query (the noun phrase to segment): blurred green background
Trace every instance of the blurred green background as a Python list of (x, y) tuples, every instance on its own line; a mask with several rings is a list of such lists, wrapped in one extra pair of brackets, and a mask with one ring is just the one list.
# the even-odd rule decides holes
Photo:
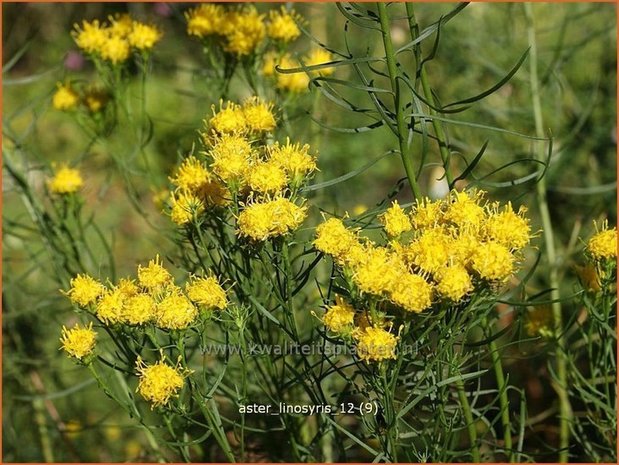
[[(82, 157), (86, 204), (103, 233), (112, 238), (118, 276), (132, 272), (136, 263), (167, 247), (160, 232), (170, 226), (153, 205), (149, 194), (165, 186), (167, 174), (196, 140), (196, 132), (218, 96), (204, 78), (208, 66), (198, 43), (186, 36), (183, 12), (192, 5), (159, 3), (3, 4), (3, 129), (18, 137), (23, 152), (32, 154), (31, 183), (41, 189), (46, 166), (53, 161), (67, 161)], [(74, 318), (65, 299), (59, 293), (41, 241), (14, 225), (28, 220), (16, 188), (3, 176), (3, 266), (3, 458), (5, 462), (43, 461), (42, 441), (49, 441), (56, 461), (128, 461), (153, 460), (140, 430), (103, 394), (83, 369), (74, 365), (58, 351), (59, 328)], [(544, 121), (555, 147), (548, 172), (549, 200), (568, 295), (575, 280), (573, 265), (578, 262), (578, 236), (589, 237), (592, 219), (606, 218), (616, 224), (616, 41), (615, 4), (535, 4)], [(147, 148), (148, 159), (161, 173), (160, 178), (135, 180), (142, 191), (143, 208), (153, 224), (134, 214), (125, 197), (121, 176), (109, 170), (109, 146), (91, 145), (69, 116), (51, 108), (51, 97), (59, 80), (93, 78), (95, 69), (78, 54), (69, 32), (77, 21), (104, 18), (117, 12), (129, 12), (139, 20), (156, 22), (165, 34), (156, 50), (147, 86), (147, 111), (153, 122), (153, 137)], [(427, 66), (431, 86), (442, 104), (476, 95), (500, 81), (529, 47), (522, 5), (472, 3), (443, 28), (436, 56)], [(310, 115), (326, 126), (348, 128), (372, 122), (338, 107), (314, 90), (296, 99), (290, 123), (295, 140), (310, 143), (319, 153), (317, 182), (327, 181), (357, 169), (398, 144), (387, 128), (353, 134), (333, 131), (314, 123)], [(381, 203), (404, 175), (399, 158), (387, 156), (353, 179), (314, 193), (310, 203), (328, 211), (357, 213)], [(535, 135), (527, 60), (513, 78), (492, 95), (450, 118)], [(533, 156), (537, 143), (513, 134), (450, 124), (447, 129), (452, 149), (470, 161), (487, 140), (488, 150), (474, 173), (479, 178), (509, 162)], [(514, 359), (508, 367), (512, 382), (525, 387), (532, 418), (554, 400), (544, 357)], [(529, 205), (535, 229), (539, 229), (531, 181), (510, 185), (540, 168), (530, 163), (517, 163), (486, 178), (490, 198)], [(333, 4), (297, 4), (293, 7), (307, 19), (307, 31), (334, 50), (344, 50), (344, 18)], [(550, 419), (531, 426), (529, 450), (543, 462), (546, 445), (556, 441), (556, 427)], [(350, 25), (348, 36), (355, 54), (382, 53), (379, 37)], [(419, 4), (415, 7), (422, 29), (452, 9), (455, 4)], [(444, 191), (440, 170), (429, 165), (420, 178), (424, 191), (430, 195)], [(397, 48), (408, 41), (405, 18), (394, 19), (392, 37)], [(359, 106), (369, 105), (365, 93), (342, 88), (342, 93)], [(310, 40), (303, 36), (294, 44), (295, 50), (308, 51)], [(357, 80), (349, 70), (340, 66), (334, 77)], [(430, 162), (440, 160), (435, 144), (428, 146)], [(545, 289), (544, 273), (539, 272), (533, 285)], [(412, 200), (405, 188), (397, 196), (403, 203)], [(240, 81), (232, 86), (239, 97), (245, 95)], [(454, 157), (459, 171), (466, 167), (461, 157)], [(275, 6), (261, 3), (257, 8), (266, 11)], [(424, 53), (430, 53), (430, 43), (424, 45)]]

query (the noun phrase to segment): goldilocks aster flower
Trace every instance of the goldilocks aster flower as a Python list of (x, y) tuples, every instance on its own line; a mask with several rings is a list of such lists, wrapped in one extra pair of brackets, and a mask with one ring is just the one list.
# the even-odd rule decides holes
[(307, 215), (307, 208), (295, 204), (287, 198), (281, 197), (277, 199), (253, 203), (247, 206), (239, 215), (237, 222), (238, 234), (256, 241), (263, 241), (269, 238), (284, 235), (297, 229), (305, 219)]
[(52, 194), (59, 194), (61, 195), (74, 193), (81, 189), (83, 185), (83, 180), (79, 171), (79, 170), (62, 165), (54, 170), (54, 175), (51, 179), (47, 180), (47, 187)]
[(214, 309), (223, 310), (228, 304), (226, 292), (222, 287), (214, 276), (210, 276), (205, 278), (200, 278), (194, 277), (191, 281), (186, 284), (185, 290), (187, 295), (191, 301), (200, 306), (210, 309)]
[(83, 274), (79, 274), (70, 281), (71, 288), (67, 292), (62, 291), (72, 302), (84, 307), (95, 302), (105, 291), (105, 287), (98, 281), (88, 275)]
[(137, 391), (141, 396), (152, 404), (151, 408), (158, 406), (165, 406), (173, 398), (178, 396), (178, 392), (184, 386), (184, 378), (191, 373), (189, 370), (183, 369), (179, 366), (171, 366), (167, 364), (163, 358), (159, 361), (152, 365), (147, 364), (138, 356), (136, 364), (137, 372), (139, 380)]
[(287, 10), (283, 7), (279, 10), (271, 10), (269, 13), (269, 21), (267, 27), (267, 33), (270, 38), (281, 41), (285, 43), (293, 41), (300, 36), (301, 32), (295, 22), (301, 18), (292, 10)]
[(78, 323), (71, 329), (67, 329), (64, 325), (62, 328), (62, 335), (60, 340), (62, 344), (62, 349), (72, 357), (83, 360), (93, 352), (96, 342), (96, 332), (92, 328), (92, 322), (87, 327), (81, 327)]
[(325, 326), (330, 330), (336, 333), (344, 333), (347, 329), (352, 330), (352, 326), (354, 322), (355, 312), (352, 306), (339, 296), (336, 296), (336, 304), (328, 307), (326, 313), (323, 315), (322, 320)]
[(393, 237), (399, 236), (403, 233), (410, 231), (413, 228), (409, 217), (399, 205), (397, 201), (394, 201), (391, 207), (385, 211), (386, 212), (379, 216), (379, 219), (384, 229), (388, 236)]
[(381, 361), (396, 358), (396, 349), (398, 341), (398, 337), (383, 329), (378, 327), (370, 327), (363, 329), (356, 329), (352, 332), (356, 342), (357, 355), (360, 359), (369, 362)]
[(614, 226), (612, 229), (608, 229), (608, 223), (604, 222), (601, 229), (588, 241), (586, 249), (588, 253), (592, 256), (594, 260), (602, 260), (614, 258), (616, 259), (617, 255), (617, 230)]
[(52, 98), (52, 104), (55, 109), (63, 111), (71, 110), (77, 107), (79, 101), (79, 97), (77, 93), (73, 89), (70, 84), (57, 83), (57, 89)]

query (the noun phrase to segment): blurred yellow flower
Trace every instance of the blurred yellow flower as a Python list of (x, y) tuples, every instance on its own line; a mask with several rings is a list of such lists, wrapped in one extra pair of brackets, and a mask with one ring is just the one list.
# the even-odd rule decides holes
[(228, 13), (224, 27), (224, 33), (226, 37), (226, 42), (223, 49), (240, 57), (252, 54), (261, 43), (266, 34), (266, 27), (263, 20), (265, 15), (260, 15), (254, 6), (246, 6), (241, 9), (236, 11), (232, 11)]
[(554, 334), (553, 325), (553, 317), (552, 308), (548, 305), (541, 305), (528, 310), (526, 316), (525, 328), (529, 336), (535, 336), (550, 337)]
[(108, 35), (103, 45), (101, 46), (100, 51), (101, 57), (115, 65), (125, 62), (130, 56), (131, 51), (129, 42), (123, 37), (116, 35)]
[(77, 24), (74, 25), (74, 29), (71, 33), (78, 47), (85, 52), (90, 54), (99, 53), (108, 40), (108, 33), (105, 27), (100, 24), (98, 20), (93, 20), (92, 22), (82, 21), (82, 28)]
[[(309, 78), (305, 72), (300, 71), (293, 73), (283, 73), (277, 72), (276, 75), (277, 82), (276, 83), (277, 88), (295, 93), (299, 93), (308, 90)], [(298, 61), (294, 59), (288, 54), (284, 54), (280, 59), (278, 64), (281, 69), (286, 69), (299, 68), (300, 66)]]
[(157, 42), (159, 42), (162, 36), (162, 32), (154, 26), (135, 21), (134, 20), (131, 31), (128, 36), (129, 45), (139, 50), (144, 51), (152, 49)]
[(127, 38), (132, 31), (134, 22), (129, 14), (126, 13), (120, 14), (117, 13), (115, 16), (108, 16), (108, 20), (110, 21), (110, 25), (107, 29), (107, 33), (123, 38)]
[(188, 34), (203, 38), (210, 35), (219, 34), (223, 33), (222, 29), (226, 20), (226, 12), (222, 5), (207, 3), (201, 4), (196, 7), (185, 12), (185, 16), (187, 23), (187, 30)]
[[(316, 48), (318, 49), (313, 49), (304, 61), (306, 66), (313, 66), (322, 65), (334, 60), (331, 55), (328, 51), (321, 48)], [(332, 75), (335, 71), (335, 67), (326, 67), (318, 69), (311, 71), (312, 75), (327, 76)]]
[(295, 20), (300, 19), (298, 15), (292, 10), (286, 10), (286, 8), (282, 6), (280, 10), (271, 10), (269, 13), (269, 21), (267, 27), (267, 33), (270, 38), (281, 41), (285, 43), (291, 42), (300, 36), (301, 32)]
[(79, 102), (79, 97), (77, 93), (73, 90), (70, 84), (57, 83), (57, 89), (52, 98), (52, 104), (55, 109), (63, 111), (71, 110), (76, 108)]
[(83, 98), (83, 101), (85, 105), (91, 113), (95, 113), (100, 112), (104, 108), (107, 103), (109, 99), (109, 95), (103, 90), (99, 88), (94, 87), (87, 90)]
[(83, 185), (83, 181), (79, 171), (76, 169), (70, 168), (63, 164), (60, 168), (56, 169), (53, 177), (47, 181), (47, 186), (52, 194), (69, 194), (74, 193), (81, 189)]

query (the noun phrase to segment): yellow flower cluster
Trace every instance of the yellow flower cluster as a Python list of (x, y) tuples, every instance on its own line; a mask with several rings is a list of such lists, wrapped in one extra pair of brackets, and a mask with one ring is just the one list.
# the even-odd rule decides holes
[(72, 33), (75, 42), (79, 48), (89, 55), (102, 59), (116, 65), (124, 63), (131, 55), (132, 50), (143, 53), (151, 50), (162, 37), (161, 31), (153, 25), (142, 23), (133, 19), (126, 13), (109, 18), (110, 24), (96, 20), (89, 22), (84, 20), (81, 26), (76, 24)]
[(316, 229), (315, 248), (331, 257), (350, 276), (358, 291), (412, 312), (420, 312), (441, 301), (459, 304), (478, 286), (506, 281), (515, 271), (518, 251), (530, 241), (531, 233), (528, 221), (524, 216), (525, 209), (514, 212), (510, 203), (501, 209), (498, 204), (484, 204), (482, 192), (472, 194), (453, 191), (447, 200), (432, 202), (427, 200), (418, 203), (407, 213), (396, 201), (379, 219), (390, 242), (383, 247), (361, 239), (357, 231), (346, 228), (342, 221), (334, 218), (327, 220)]
[(67, 329), (64, 325), (62, 328), (62, 335), (60, 341), (62, 344), (62, 348), (68, 355), (77, 359), (83, 362), (93, 353), (96, 342), (96, 333), (92, 328), (92, 322), (88, 326), (82, 327), (77, 323), (72, 329)]
[(129, 278), (122, 279), (115, 285), (105, 286), (90, 276), (80, 275), (71, 280), (71, 288), (63, 294), (80, 307), (93, 311), (99, 320), (107, 324), (121, 324), (137, 326), (151, 323), (161, 329), (184, 329), (194, 324), (200, 310), (223, 310), (227, 305), (226, 293), (213, 275), (206, 278), (192, 277), (183, 289), (175, 284), (172, 275), (161, 263), (158, 256), (146, 266), (139, 265), (137, 269), (137, 281)]
[(95, 114), (103, 110), (109, 99), (109, 95), (104, 91), (96, 87), (90, 87), (83, 91), (78, 91), (72, 87), (70, 83), (65, 84), (57, 83), (57, 89), (52, 98), (52, 106), (56, 109), (62, 111), (68, 111), (76, 109), (81, 103), (91, 113)]
[(226, 52), (241, 57), (253, 54), (264, 44), (266, 38), (283, 43), (288, 43), (299, 37), (300, 31), (297, 24), (301, 19), (294, 11), (283, 8), (270, 11), (267, 19), (265, 15), (258, 13), (255, 7), (246, 5), (234, 8), (227, 8), (219, 4), (202, 4), (185, 12), (185, 16), (187, 23), (187, 33), (198, 38), (210, 40), (218, 45)]
[(83, 180), (80, 174), (79, 170), (67, 167), (66, 165), (62, 165), (54, 169), (54, 176), (50, 179), (47, 180), (47, 187), (52, 194), (64, 195), (74, 193), (80, 190), (83, 185)]
[[(374, 308), (380, 317), (394, 308), (417, 314), (434, 306), (463, 304), (474, 291), (506, 281), (515, 271), (518, 253), (531, 239), (531, 230), (523, 207), (516, 213), (510, 204), (502, 207), (497, 203), (487, 204), (483, 199), (483, 192), (471, 193), (452, 191), (447, 199), (433, 202), (426, 199), (417, 203), (408, 211), (395, 202), (379, 218), (387, 240), (386, 245), (378, 245), (360, 236), (358, 229), (348, 228), (341, 219), (330, 218), (317, 227), (314, 247), (332, 258), (342, 273), (349, 294), (365, 308)], [(372, 321), (362, 327), (355, 327), (353, 322), (368, 312), (360, 311), (338, 298), (335, 305), (327, 309), (322, 321), (328, 329), (345, 336), (350, 332), (357, 347), (357, 355), (364, 361), (379, 361), (394, 357), (398, 338), (385, 329), (382, 321)]]
[(596, 223), (596, 234), (589, 239), (586, 249), (594, 261), (616, 260), (617, 256), (617, 229), (614, 227), (608, 230), (608, 223), (606, 220), (602, 225), (602, 227), (599, 231)]
[(301, 64), (306, 67), (323, 65), (332, 61), (331, 53), (323, 49), (314, 49), (306, 56), (298, 60), (294, 58), (288, 53), (280, 54), (273, 51), (266, 53), (263, 58), (262, 70), (262, 74), (266, 77), (275, 79), (275, 84), (277, 88), (288, 92), (299, 93), (307, 90), (310, 77), (323, 76), (332, 75), (336, 68), (330, 66), (308, 71), (309, 73), (302, 71), (291, 73), (283, 73), (277, 72), (276, 67), (283, 69), (301, 68)]
[(203, 161), (192, 155), (185, 159), (170, 179), (174, 188), (168, 200), (171, 219), (180, 226), (196, 220), (212, 206), (227, 207), (236, 217), (239, 236), (255, 241), (260, 241), (287, 234), (297, 229), (306, 217), (306, 208), (298, 198), (298, 190), (317, 168), (315, 157), (310, 154), (310, 147), (286, 140), (285, 144), (275, 142), (270, 145), (265, 144), (266, 135), (275, 129), (276, 123), (272, 104), (251, 97), (241, 105), (230, 102), (220, 103), (219, 109), (213, 108), (213, 116), (206, 120), (202, 137), (206, 150), (202, 153)]
[(167, 365), (162, 353), (161, 359), (154, 364), (149, 365), (144, 362), (141, 357), (138, 357), (136, 364), (137, 373), (139, 380), (137, 391), (142, 397), (151, 403), (151, 408), (166, 406), (172, 398), (177, 397), (184, 384), (184, 378), (191, 374), (190, 370), (185, 369), (180, 366), (180, 359), (176, 366)]

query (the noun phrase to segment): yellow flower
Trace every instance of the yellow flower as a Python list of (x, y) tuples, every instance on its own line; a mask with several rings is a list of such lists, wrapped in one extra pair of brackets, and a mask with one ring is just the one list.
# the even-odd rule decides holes
[(154, 26), (134, 21), (132, 29), (128, 37), (129, 43), (131, 46), (139, 50), (151, 50), (157, 42), (161, 39), (162, 33)]
[(219, 4), (201, 4), (194, 8), (185, 12), (185, 17), (187, 21), (187, 31), (189, 35), (193, 35), (202, 38), (211, 35), (223, 33), (222, 29), (226, 20), (226, 13), (224, 8)]
[(483, 195), (482, 191), (471, 194), (464, 192), (458, 192), (454, 190), (451, 193), (451, 199), (444, 216), (446, 220), (460, 227), (472, 227), (475, 231), (479, 229), (485, 217), (485, 211), (483, 207), (478, 204)]
[(411, 231), (412, 226), (408, 216), (400, 206), (397, 201), (392, 202), (392, 206), (379, 216), (379, 220), (383, 226), (385, 231), (389, 237), (397, 237), (406, 232)]
[(295, 21), (299, 16), (292, 10), (288, 11), (283, 7), (279, 10), (271, 10), (269, 13), (269, 22), (267, 26), (267, 33), (270, 38), (281, 41), (285, 43), (290, 42), (298, 38), (301, 33)]
[(251, 132), (256, 133), (272, 131), (276, 126), (276, 121), (272, 111), (273, 107), (273, 103), (263, 102), (256, 96), (245, 101), (242, 107), (242, 111), (247, 129)]
[(178, 288), (174, 288), (157, 304), (155, 312), (155, 319), (157, 327), (164, 329), (184, 329), (191, 325), (195, 320), (198, 314), (196, 307), (191, 302)]
[(193, 193), (180, 190), (172, 194), (170, 200), (171, 209), (170, 212), (170, 219), (176, 224), (180, 226), (187, 224), (200, 215), (205, 211), (205, 206), (203, 201)]
[(64, 165), (57, 169), (56, 168), (53, 178), (47, 181), (47, 186), (51, 193), (56, 194), (68, 194), (73, 193), (81, 189), (83, 185), (83, 181), (79, 171), (76, 169), (69, 168)]
[(176, 169), (174, 178), (170, 178), (170, 182), (180, 189), (183, 190), (195, 193), (206, 183), (210, 181), (210, 174), (205, 165), (194, 156), (192, 155), (183, 160), (182, 164)]
[(124, 297), (129, 297), (137, 295), (139, 291), (139, 289), (134, 280), (127, 278), (121, 278), (118, 283), (116, 287)]
[[(307, 57), (305, 63), (306, 66), (315, 66), (325, 64), (333, 60), (331, 54), (327, 51), (321, 48), (319, 48), (311, 51)], [(333, 74), (335, 70), (335, 67), (326, 67), (311, 71), (312, 75), (327, 76)]]
[(71, 287), (68, 292), (63, 292), (72, 302), (77, 304), (82, 307), (85, 307), (94, 302), (105, 292), (105, 287), (98, 281), (88, 275), (78, 275), (70, 281)]
[(276, 193), (286, 187), (288, 180), (286, 173), (279, 165), (271, 161), (259, 162), (250, 167), (247, 177), (247, 183), (252, 190), (261, 194)]
[(96, 343), (96, 332), (92, 328), (92, 321), (88, 326), (82, 327), (77, 323), (72, 329), (67, 329), (64, 325), (62, 328), (62, 335), (60, 341), (62, 344), (62, 349), (69, 355), (82, 361), (87, 357), (92, 354)]
[(229, 13), (226, 21), (225, 32), (226, 42), (223, 49), (240, 57), (247, 55), (252, 54), (260, 44), (266, 35), (266, 28), (263, 20), (265, 15), (260, 15), (253, 6)]
[(117, 288), (115, 288), (103, 294), (98, 301), (96, 307), (96, 316), (106, 324), (115, 324), (121, 322), (123, 315), (123, 308), (126, 295)]
[(132, 31), (134, 22), (129, 14), (125, 13), (123, 14), (117, 14), (114, 16), (108, 16), (110, 23), (108, 30), (109, 33), (116, 36), (124, 38), (128, 37)]
[(71, 33), (78, 47), (87, 53), (91, 54), (95, 53), (99, 53), (107, 41), (108, 33), (105, 27), (100, 24), (98, 20), (94, 20), (91, 22), (83, 21), (81, 29), (78, 24), (73, 25), (75, 30)]
[[(299, 93), (308, 90), (309, 78), (305, 72), (301, 71), (294, 73), (277, 73), (277, 80), (276, 84), (277, 88), (295, 93)], [(286, 69), (299, 68), (300, 66), (297, 60), (292, 59), (289, 54), (284, 54), (279, 61), (279, 67), (282, 69)]]
[(396, 304), (408, 311), (418, 313), (428, 308), (432, 305), (433, 290), (431, 285), (421, 276), (409, 273), (405, 273), (397, 277), (392, 287), (390, 299)]
[(363, 292), (379, 296), (391, 291), (396, 283), (406, 272), (406, 268), (397, 255), (380, 246), (379, 248), (368, 248), (364, 259), (354, 267), (353, 279), (358, 288)]
[(502, 281), (507, 279), (514, 271), (514, 258), (507, 247), (494, 242), (487, 242), (485, 243), (480, 243), (478, 247), (472, 256), (472, 268), (484, 279), (495, 281)]
[(263, 202), (259, 202), (248, 205), (240, 214), (237, 221), (238, 233), (240, 236), (244, 236), (256, 241), (263, 241), (271, 237), (280, 236), (291, 232), (297, 229), (304, 220), (307, 214), (307, 208), (298, 206), (286, 198), (276, 198), (278, 199)]
[(155, 301), (149, 294), (139, 293), (134, 295), (127, 297), (124, 302), (122, 316), (123, 321), (131, 325), (141, 325), (150, 321), (154, 318), (155, 310)]
[(435, 276), (438, 282), (436, 286), (438, 293), (456, 303), (460, 302), (464, 297), (466, 295), (473, 290), (473, 286), (471, 278), (466, 269), (460, 265), (452, 265), (440, 270)]
[(415, 229), (433, 228), (439, 225), (441, 222), (443, 214), (442, 215), (443, 202), (439, 201), (432, 202), (427, 198), (422, 201), (415, 204), (411, 213), (411, 218), (412, 224)]
[(470, 261), (473, 254), (479, 245), (479, 241), (476, 235), (465, 229), (460, 231), (460, 234), (453, 238), (449, 244), (450, 256), (450, 262), (453, 264), (458, 264), (467, 267), (470, 265)]
[(206, 278), (195, 278), (186, 284), (185, 291), (190, 300), (199, 305), (211, 309), (223, 310), (228, 304), (227, 296), (225, 291), (214, 276), (210, 276)]
[(534, 336), (551, 337), (554, 332), (553, 327), (553, 317), (552, 308), (547, 305), (541, 305), (527, 311), (526, 316), (525, 328), (529, 336)]
[(109, 99), (108, 95), (104, 90), (97, 88), (89, 88), (86, 92), (83, 98), (84, 103), (88, 109), (91, 113), (95, 113), (100, 112), (104, 108), (107, 103)]
[(115, 65), (125, 62), (129, 57), (131, 52), (129, 42), (124, 38), (117, 35), (108, 35), (108, 36), (105, 42), (101, 47), (100, 51), (101, 57)]
[(275, 143), (267, 148), (269, 159), (281, 166), (292, 179), (298, 182), (305, 177), (317, 169), (316, 164), (316, 158), (309, 154), (310, 146), (307, 144), (302, 145), (299, 143), (291, 144), (290, 139), (287, 137), (285, 145)]
[(432, 228), (424, 231), (419, 238), (411, 243), (406, 249), (407, 260), (425, 271), (433, 273), (445, 266), (449, 258), (450, 250), (450, 236), (441, 228)]
[(323, 323), (327, 328), (335, 333), (342, 333), (349, 329), (351, 329), (354, 322), (355, 312), (353, 307), (339, 296), (336, 296), (336, 304), (328, 307), (327, 310), (322, 319)]
[(352, 332), (357, 342), (356, 348), (358, 357), (362, 360), (369, 362), (379, 361), (396, 358), (396, 349), (399, 338), (379, 327), (368, 327), (362, 330), (358, 329)]
[(229, 184), (231, 183), (237, 185), (242, 182), (247, 174), (250, 167), (250, 162), (254, 154), (253, 148), (247, 139), (239, 135), (233, 134), (225, 134), (218, 138), (209, 152), (209, 154), (213, 161), (211, 165), (212, 171), (223, 181)]
[(338, 262), (343, 262), (350, 251), (359, 242), (356, 234), (345, 227), (344, 223), (339, 219), (335, 218), (331, 218), (320, 224), (316, 229), (316, 238), (314, 242), (315, 247), (320, 251), (331, 256)]
[(77, 93), (73, 90), (70, 84), (64, 85), (60, 83), (57, 83), (58, 90), (54, 94), (52, 100), (52, 104), (55, 109), (63, 111), (72, 110), (78, 105), (79, 101), (79, 97)]
[(151, 290), (155, 290), (172, 282), (172, 276), (160, 263), (159, 255), (157, 255), (155, 259), (150, 261), (147, 267), (138, 266), (137, 274), (139, 284), (145, 288)]
[(183, 387), (184, 379), (191, 371), (181, 369), (178, 365), (175, 367), (166, 364), (162, 354), (162, 359), (153, 365), (148, 365), (138, 356), (136, 364), (139, 381), (137, 391), (144, 399), (152, 403), (151, 408), (167, 405), (171, 398), (178, 396), (178, 391)]
[(220, 134), (233, 133), (245, 133), (247, 130), (247, 126), (244, 113), (242, 107), (229, 101), (224, 104), (221, 100), (219, 111), (216, 111), (214, 104), (212, 107), (213, 116), (208, 122), (208, 127), (212, 129), (215, 132)]
[(616, 259), (617, 255), (617, 230), (614, 226), (612, 229), (608, 229), (608, 224), (606, 220), (602, 225), (602, 229), (598, 231), (595, 235), (590, 238), (587, 244), (587, 250), (594, 260)]
[(485, 238), (490, 241), (495, 241), (511, 249), (520, 249), (524, 247), (529, 243), (531, 235), (530, 230), (529, 221), (523, 216), (527, 208), (521, 207), (517, 214), (512, 208), (511, 202), (509, 202), (502, 211), (498, 211), (498, 204), (494, 206), (494, 212), (490, 214), (483, 226)]

